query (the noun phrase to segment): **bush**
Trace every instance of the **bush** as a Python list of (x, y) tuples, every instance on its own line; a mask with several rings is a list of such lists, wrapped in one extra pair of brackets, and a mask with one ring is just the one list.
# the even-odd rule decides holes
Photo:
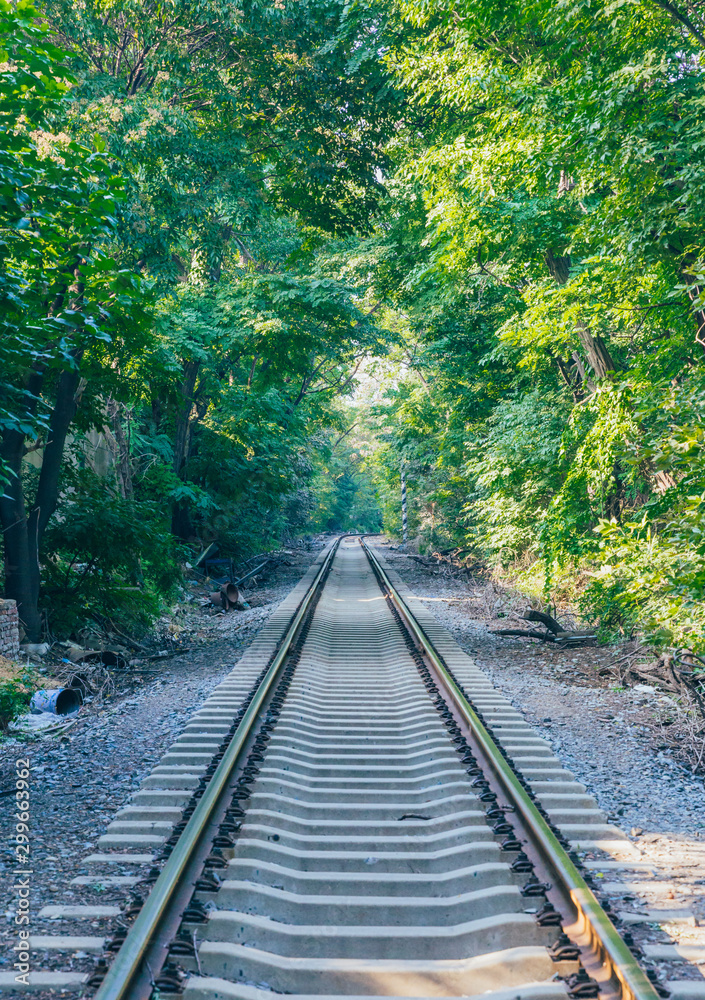
[(70, 473), (71, 490), (46, 532), (44, 546), (41, 605), (47, 611), (51, 630), (59, 637), (71, 636), (88, 620), (138, 636), (143, 634), (159, 613), (164, 600), (173, 596), (180, 578), (176, 548), (165, 524), (162, 508), (155, 503), (122, 498), (114, 492), (106, 481), (85, 470)]
[(598, 620), (598, 637), (603, 641), (608, 642), (631, 637), (639, 625), (640, 619), (638, 603), (629, 585), (629, 580), (619, 575), (611, 575), (601, 576), (591, 582), (579, 596), (576, 603), (581, 614), (589, 620)]
[(705, 651), (705, 606), (702, 600), (702, 559), (696, 548), (683, 546), (680, 538), (670, 526), (657, 533), (644, 517), (640, 523), (627, 522), (623, 525), (602, 521), (596, 532), (600, 539), (600, 568), (591, 574), (592, 580), (579, 598), (580, 609), (587, 617), (599, 619), (601, 631), (605, 637), (629, 634), (638, 630), (657, 650), (673, 646), (692, 649), (697, 652)]
[(37, 678), (31, 668), (24, 668), (14, 677), (0, 679), (0, 732), (6, 732), (10, 723), (13, 719), (22, 714), (28, 709), (32, 694), (37, 686)]

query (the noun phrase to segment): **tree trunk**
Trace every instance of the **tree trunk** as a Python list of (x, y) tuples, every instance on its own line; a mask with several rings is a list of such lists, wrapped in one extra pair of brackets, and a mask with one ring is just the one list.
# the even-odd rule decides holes
[[(705, 311), (696, 308), (693, 312), (695, 320), (696, 328), (695, 341), (704, 352), (705, 350)], [(681, 272), (684, 280), (687, 285), (687, 293), (691, 302), (695, 302), (703, 293), (703, 289), (696, 283), (695, 276), (684, 268)]]
[(172, 510), (171, 533), (177, 538), (186, 541), (194, 535), (194, 529), (188, 504), (184, 501), (176, 501), (173, 506)]
[(600, 336), (594, 336), (590, 331), (585, 323), (579, 322), (577, 326), (578, 333), (581, 343), (585, 349), (588, 360), (597, 380), (601, 380), (611, 371), (615, 371), (615, 365), (606, 345)]
[(659, 494), (663, 494), (669, 489), (675, 487), (677, 484), (675, 479), (670, 472), (662, 470), (658, 470), (652, 473), (654, 481), (654, 488)]
[(401, 493), (402, 528), (402, 544), (406, 546), (408, 539), (408, 519), (407, 502), (406, 479), (403, 462), (400, 471)]
[(553, 277), (557, 284), (561, 285), (565, 284), (568, 280), (571, 263), (571, 259), (570, 255), (561, 256), (555, 257), (551, 249), (547, 249), (544, 253), (544, 260), (551, 276)]
[[(41, 618), (38, 608), (40, 582), (39, 551), (42, 536), (58, 502), (59, 480), (67, 433), (76, 412), (80, 379), (78, 371), (67, 371), (59, 375), (55, 405), (51, 415), (47, 442), (43, 451), (43, 459), (35, 498), (28, 515), (25, 505), (22, 488), (22, 462), (24, 454), (24, 435), (16, 431), (6, 431), (2, 443), (2, 455), (13, 475), (0, 501), (0, 518), (3, 526), (5, 550), (5, 594), (16, 600), (20, 619), (31, 642), (41, 639)], [(39, 395), (43, 380), (42, 375), (34, 374), (30, 380), (30, 389), (35, 397)]]
[[(586, 324), (582, 321), (577, 324), (577, 331), (581, 344), (586, 352), (588, 362), (598, 381), (605, 377), (608, 372), (615, 370), (615, 365), (607, 346), (600, 336), (593, 336)], [(562, 285), (568, 282), (571, 264), (571, 255), (555, 256), (550, 248), (544, 252), (544, 260), (549, 272), (558, 285)], [(590, 384), (581, 363), (577, 368), (584, 384)], [(578, 356), (574, 353), (573, 358), (579, 361)], [(589, 386), (594, 391), (594, 384)]]
[(6, 431), (2, 443), (2, 456), (11, 472), (11, 478), (0, 498), (0, 520), (2, 524), (5, 559), (4, 576), (4, 592), (6, 596), (16, 601), (20, 620), (30, 641), (38, 641), (41, 637), (41, 620), (38, 610), (39, 570), (38, 562), (30, 557), (30, 549), (36, 553), (36, 544), (30, 547), (28, 535), (29, 528), (22, 487), (21, 474), (24, 449), (24, 435), (15, 431)]
[(576, 351), (572, 351), (572, 355), (574, 366), (581, 383), (587, 387), (591, 393), (595, 391), (596, 387), (595, 383), (590, 378), (587, 374), (581, 357)]
[[(191, 416), (194, 400), (196, 381), (200, 365), (199, 361), (191, 360), (184, 363), (183, 380), (181, 390), (182, 400), (177, 412), (174, 445), (173, 470), (182, 479), (188, 452), (188, 444), (191, 426)], [(172, 510), (171, 532), (177, 537), (187, 539), (193, 532), (188, 507), (183, 501), (175, 501)]]
[(570, 391), (575, 404), (579, 403), (583, 397), (582, 386), (584, 382), (584, 368), (582, 371), (576, 366), (574, 371), (560, 356), (552, 356), (555, 362), (559, 372), (566, 386)]
[(177, 411), (174, 444), (173, 470), (177, 475), (181, 475), (186, 459), (187, 445), (190, 426), (191, 413), (194, 401), (194, 393), (200, 362), (191, 360), (184, 364), (181, 392), (182, 400)]
[(57, 506), (59, 491), (59, 480), (68, 430), (75, 416), (80, 396), (79, 392), (80, 376), (77, 369), (61, 373), (58, 381), (55, 404), (51, 415), (47, 442), (44, 449), (41, 470), (34, 503), (30, 515), (30, 522), (36, 523), (35, 537), (39, 543), (47, 525)]
[(108, 443), (114, 456), (116, 464), (116, 476), (119, 490), (122, 498), (130, 498), (134, 495), (128, 442), (124, 432), (121, 420), (122, 406), (110, 396), (107, 402), (106, 408), (107, 414), (110, 420), (112, 429), (105, 427), (104, 432)]

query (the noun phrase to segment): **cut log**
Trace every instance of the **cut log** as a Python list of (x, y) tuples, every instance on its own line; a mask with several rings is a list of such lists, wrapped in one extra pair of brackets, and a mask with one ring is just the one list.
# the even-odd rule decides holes
[(557, 637), (556, 641), (559, 646), (568, 648), (586, 645), (593, 646), (596, 642), (596, 636), (592, 634), (574, 633), (563, 633), (561, 637)]

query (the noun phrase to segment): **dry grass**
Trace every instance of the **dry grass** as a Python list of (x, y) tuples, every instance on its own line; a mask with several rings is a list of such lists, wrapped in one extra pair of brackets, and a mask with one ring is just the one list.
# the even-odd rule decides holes
[(21, 664), (16, 661), (12, 660), (0, 655), (0, 683), (10, 681), (18, 681), (26, 672), (26, 668)]
[(685, 695), (678, 699), (674, 698), (663, 699), (658, 708), (657, 718), (662, 745), (672, 751), (674, 756), (696, 773), (705, 773), (705, 721), (692, 699)]

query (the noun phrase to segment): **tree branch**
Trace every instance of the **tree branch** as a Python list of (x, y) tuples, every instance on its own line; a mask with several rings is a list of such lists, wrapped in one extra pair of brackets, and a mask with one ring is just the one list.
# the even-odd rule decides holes
[(693, 23), (685, 14), (681, 13), (675, 5), (667, 0), (651, 0), (651, 2), (669, 13), (687, 29), (700, 44), (701, 46), (705, 46), (705, 36)]

